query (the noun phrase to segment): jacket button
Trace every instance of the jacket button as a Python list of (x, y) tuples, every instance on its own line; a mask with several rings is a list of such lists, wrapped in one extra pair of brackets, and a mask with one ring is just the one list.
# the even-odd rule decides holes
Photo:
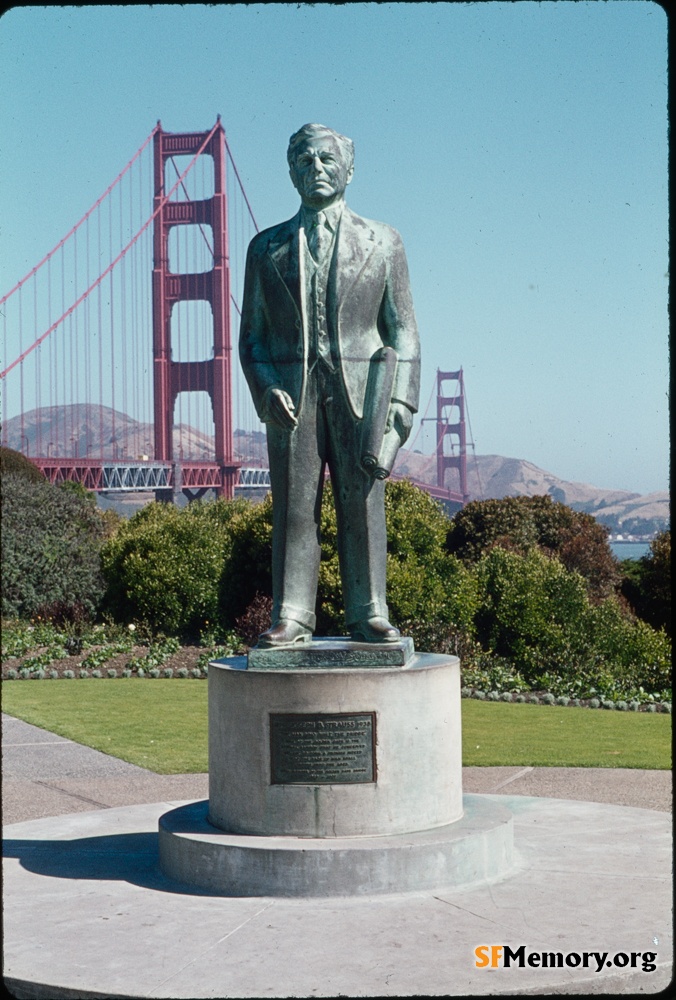
[(301, 324), (300, 320), (296, 320), (295, 325), (296, 329), (298, 329), (299, 330), (301, 328)]
[(303, 348), (299, 346), (296, 350), (296, 355), (299, 359), (303, 357)]

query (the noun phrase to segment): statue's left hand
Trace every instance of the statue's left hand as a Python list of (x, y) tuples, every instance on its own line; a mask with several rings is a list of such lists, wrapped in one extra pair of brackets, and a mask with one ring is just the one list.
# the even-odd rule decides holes
[(413, 420), (413, 412), (403, 403), (395, 401), (391, 403), (388, 415), (386, 427), (387, 432), (394, 426), (401, 440), (402, 444), (408, 439), (412, 426)]

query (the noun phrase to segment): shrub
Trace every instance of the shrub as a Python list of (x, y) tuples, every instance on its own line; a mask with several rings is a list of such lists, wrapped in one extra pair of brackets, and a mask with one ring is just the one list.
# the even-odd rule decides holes
[(560, 695), (585, 697), (595, 692), (612, 699), (631, 697), (641, 689), (656, 694), (670, 690), (670, 640), (665, 634), (627, 616), (617, 598), (611, 597), (595, 602), (590, 600), (581, 577), (535, 548), (522, 555), (494, 547), (482, 557), (476, 568), (479, 591), (479, 607), (476, 620), (478, 638), (489, 652), (507, 659), (527, 684)]
[(449, 522), (443, 508), (426, 493), (407, 481), (396, 481), (386, 483), (385, 504), (387, 535), (387, 596), (391, 620), (398, 625), (405, 621), (419, 624), (410, 630), (418, 648), (436, 648), (422, 644), (424, 628), (449, 629), (458, 636), (473, 636), (473, 622), (477, 604), (477, 588), (473, 574), (455, 557), (445, 551), (445, 542)]
[(102, 563), (107, 586), (105, 605), (117, 620), (129, 622), (139, 619), (154, 631), (172, 636), (197, 637), (207, 624), (219, 618), (219, 587), (231, 547), (233, 523), (247, 515), (251, 506), (244, 501), (217, 500), (211, 503), (194, 502), (181, 509), (171, 504), (150, 503), (131, 518), (103, 548)]
[(2, 614), (9, 617), (29, 617), (38, 613), (41, 606), (60, 602), (69, 607), (81, 606), (88, 614), (94, 614), (103, 593), (103, 581), (100, 570), (100, 551), (105, 532), (103, 520), (98, 510), (79, 496), (49, 483), (43, 479), (33, 482), (13, 472), (2, 476)]
[(73, 679), (75, 676), (74, 670), (66, 669), (63, 673), (63, 678), (68, 679)]
[(107, 677), (111, 679), (117, 678), (118, 674), (117, 670), (114, 668), (107, 668), (106, 673)]
[(256, 644), (261, 633), (270, 628), (272, 611), (272, 597), (257, 592), (243, 614), (235, 619), (234, 626), (236, 632), (249, 647)]
[(186, 678), (190, 675), (189, 674), (188, 668), (182, 667), (177, 669), (176, 673), (178, 677), (182, 678)]
[[(524, 679), (507, 659), (483, 651), (477, 642), (466, 642), (459, 645), (457, 652), (461, 660), (461, 675), (464, 682), (469, 685), (483, 690), (510, 691), (520, 691), (529, 688)], [(446, 649), (432, 651), (445, 652), (451, 651)]]
[(69, 633), (68, 643), (73, 647), (77, 645), (79, 640), (80, 648), (68, 648), (71, 655), (80, 651), (82, 644), (78, 637), (79, 633), (91, 622), (92, 617), (91, 610), (79, 601), (72, 602), (64, 600), (56, 600), (41, 605), (37, 608), (34, 616), (42, 621), (51, 623), (55, 628)]
[(547, 661), (546, 657), (538, 664), (531, 651), (561, 649), (566, 623), (572, 620), (577, 623), (588, 604), (584, 584), (578, 575), (567, 572), (560, 562), (548, 558), (536, 549), (524, 556), (495, 547), (482, 557), (477, 567), (479, 590), (479, 604), (476, 618), (477, 634), (485, 648), (510, 659), (514, 667), (525, 675), (527, 682), (537, 678)]

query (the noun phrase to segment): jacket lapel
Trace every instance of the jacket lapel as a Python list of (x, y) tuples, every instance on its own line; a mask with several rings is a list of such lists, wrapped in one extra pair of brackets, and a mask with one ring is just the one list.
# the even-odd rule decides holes
[(339, 308), (342, 301), (359, 277), (376, 246), (376, 235), (369, 225), (345, 206), (338, 229), (336, 253), (334, 255), (331, 268), (332, 274), (329, 281), (329, 288), (335, 289), (335, 305)]
[(274, 267), (292, 299), (299, 313), (302, 311), (301, 305), (302, 301), (299, 250), (299, 214), (282, 225), (272, 237), (268, 246), (268, 254)]

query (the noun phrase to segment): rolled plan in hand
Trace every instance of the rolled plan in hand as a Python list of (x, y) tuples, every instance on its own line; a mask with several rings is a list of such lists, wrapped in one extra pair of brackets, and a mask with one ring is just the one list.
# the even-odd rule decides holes
[(384, 479), (390, 474), (401, 441), (398, 434), (393, 427), (386, 433), (387, 420), (389, 412), (397, 363), (397, 355), (394, 349), (389, 347), (381, 347), (371, 357), (364, 404), (364, 411), (361, 432), (361, 465), (373, 478)]

